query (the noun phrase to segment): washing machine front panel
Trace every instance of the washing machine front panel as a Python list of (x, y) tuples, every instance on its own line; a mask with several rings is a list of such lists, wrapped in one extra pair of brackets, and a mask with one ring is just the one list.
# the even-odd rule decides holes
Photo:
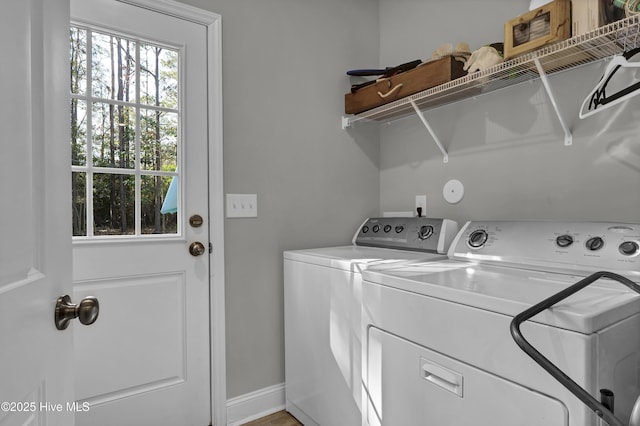
[[(285, 281), (285, 371), (287, 408), (306, 425), (323, 424), (359, 424), (362, 395), (360, 379), (361, 364), (360, 357), (354, 358), (351, 354), (362, 350), (359, 335), (360, 319), (361, 275), (339, 269), (292, 261), (285, 261), (284, 271)], [(333, 411), (325, 410), (327, 406), (335, 407)]]
[[(379, 270), (409, 262), (425, 262), (446, 259), (446, 248), (439, 253), (435, 251), (405, 250), (399, 247), (355, 245), (359, 231), (354, 238), (354, 245), (291, 251), (284, 252), (285, 363), (285, 374), (286, 408), (307, 426), (318, 425), (360, 425), (362, 420), (362, 409), (365, 398), (362, 391), (361, 366), (362, 345), (361, 328), (362, 272), (366, 270)], [(452, 230), (458, 230), (447, 221), (448, 226), (440, 226), (437, 240), (449, 242), (453, 239)], [(401, 223), (410, 223), (424, 220), (424, 218), (404, 218)], [(386, 238), (382, 232), (379, 237)]]
[(330, 425), (334, 424), (359, 425), (361, 421), (361, 409), (363, 399), (361, 373), (361, 330), (362, 270), (369, 268), (380, 270), (393, 264), (399, 264), (413, 260), (444, 259), (444, 255), (365, 247), (347, 246), (285, 253), (284, 264), (285, 353), (286, 408), (307, 425)]

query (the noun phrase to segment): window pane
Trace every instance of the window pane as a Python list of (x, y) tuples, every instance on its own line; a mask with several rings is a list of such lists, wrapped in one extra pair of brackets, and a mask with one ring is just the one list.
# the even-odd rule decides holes
[(73, 236), (87, 236), (86, 219), (86, 173), (82, 172), (72, 172), (72, 208), (73, 212), (72, 219)]
[(87, 121), (86, 102), (76, 99), (71, 99), (71, 143), (72, 147), (71, 151), (72, 159), (72, 165), (77, 165), (82, 166), (86, 165), (86, 153), (87, 143), (86, 139), (87, 133)]
[(70, 28), (70, 55), (71, 77), (71, 93), (78, 94), (86, 94), (87, 78), (87, 46), (86, 42), (87, 38), (87, 34), (86, 30), (73, 27)]
[(123, 38), (104, 34), (92, 33), (92, 94), (96, 97), (135, 102), (135, 42)]
[(177, 148), (178, 118), (177, 114), (150, 110), (141, 110), (141, 166), (143, 170), (175, 171), (177, 163)]
[(104, 103), (94, 103), (92, 110), (92, 136), (93, 164), (97, 167), (112, 167), (132, 169), (135, 165), (135, 113), (133, 108)]
[(135, 207), (135, 177), (131, 175), (99, 174), (94, 175), (93, 199), (94, 221), (94, 235), (98, 236), (107, 235), (131, 235), (135, 234), (134, 211)]
[[(178, 134), (179, 130), (178, 87), (179, 51), (114, 35), (72, 27), (70, 31), (70, 63), (72, 100), (70, 106), (71, 132), (73, 211), (73, 236), (84, 236), (174, 234), (178, 234), (177, 213), (179, 203), (177, 191), (178, 176), (151, 176), (148, 171), (176, 172), (178, 161)], [(141, 210), (136, 215), (136, 205)], [(86, 192), (93, 194), (87, 199)]]
[(168, 108), (176, 109), (178, 105), (178, 52), (164, 48), (145, 44), (140, 44), (140, 63), (141, 61), (140, 77), (141, 103), (149, 105), (162, 106)]
[(177, 234), (177, 212), (175, 208), (170, 208), (177, 205), (177, 200), (165, 200), (169, 197), (177, 197), (177, 191), (170, 191), (169, 188), (173, 177), (163, 176), (141, 176), (141, 207), (142, 229), (143, 234)]

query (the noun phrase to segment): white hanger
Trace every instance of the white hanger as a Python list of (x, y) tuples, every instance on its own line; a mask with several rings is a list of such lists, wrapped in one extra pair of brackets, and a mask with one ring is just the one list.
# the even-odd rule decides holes
[(579, 117), (582, 119), (613, 106), (627, 99), (640, 94), (640, 82), (635, 83), (615, 93), (607, 95), (606, 90), (606, 86), (617, 71), (621, 68), (640, 68), (640, 62), (628, 62), (628, 59), (640, 52), (640, 48), (636, 48), (622, 54), (614, 56), (607, 66), (603, 75), (596, 86), (589, 93), (584, 100), (579, 111)]

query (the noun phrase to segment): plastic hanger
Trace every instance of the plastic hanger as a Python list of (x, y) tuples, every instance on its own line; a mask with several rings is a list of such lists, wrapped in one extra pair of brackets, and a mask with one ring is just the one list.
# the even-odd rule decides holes
[(640, 81), (630, 85), (623, 89), (613, 94), (606, 94), (607, 85), (620, 68), (640, 68), (640, 62), (628, 62), (628, 59), (640, 52), (640, 48), (635, 48), (621, 55), (614, 56), (607, 66), (603, 75), (596, 86), (586, 97), (583, 102), (579, 111), (579, 117), (582, 119), (615, 105), (627, 99), (640, 94)]

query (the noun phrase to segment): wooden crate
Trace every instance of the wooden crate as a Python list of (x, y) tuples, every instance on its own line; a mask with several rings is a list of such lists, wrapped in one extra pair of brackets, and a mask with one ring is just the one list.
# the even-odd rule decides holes
[(517, 56), (542, 47), (546, 45), (564, 40), (571, 37), (571, 0), (555, 0), (506, 22), (504, 26), (504, 58), (507, 60)]
[(434, 87), (465, 75), (462, 62), (456, 60), (451, 56), (427, 62), (413, 69), (388, 78), (382, 79), (373, 84), (361, 88), (354, 93), (345, 93), (345, 114), (357, 114), (430, 88)]

